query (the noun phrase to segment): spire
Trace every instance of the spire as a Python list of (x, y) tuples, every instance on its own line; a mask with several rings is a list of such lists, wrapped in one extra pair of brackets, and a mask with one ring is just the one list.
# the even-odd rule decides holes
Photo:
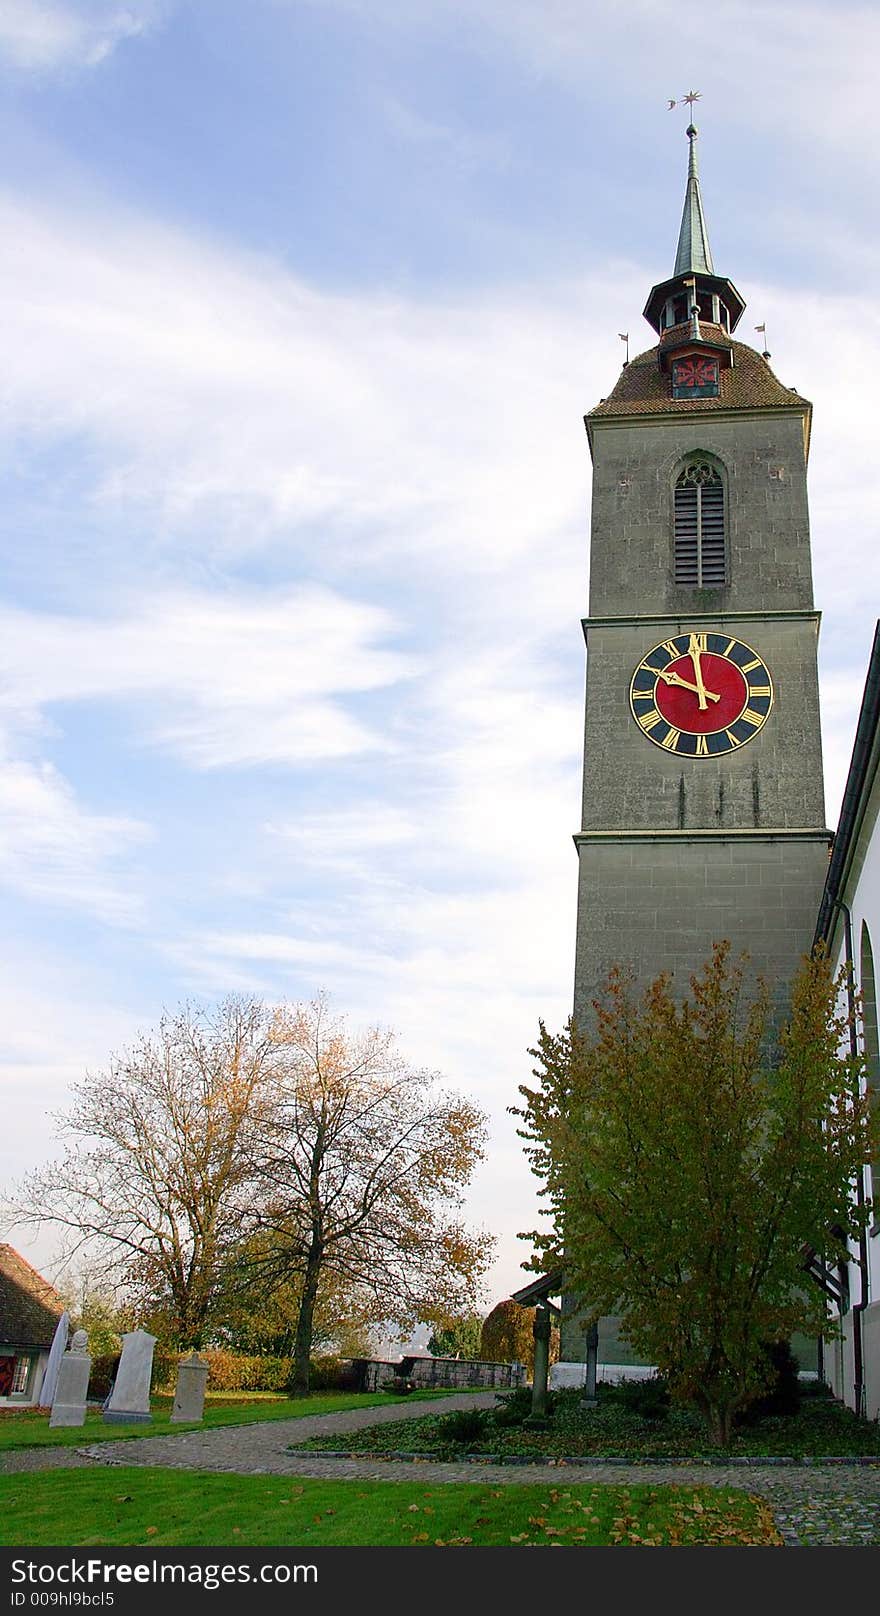
[(689, 146), (688, 178), (673, 276), (691, 273), (715, 275), (701, 198), (697, 162), (696, 147), (697, 129), (692, 123), (687, 130)]

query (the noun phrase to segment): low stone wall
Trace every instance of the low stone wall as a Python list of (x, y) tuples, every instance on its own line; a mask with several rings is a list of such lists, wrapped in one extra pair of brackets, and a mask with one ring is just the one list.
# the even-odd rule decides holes
[(410, 1382), (421, 1388), (454, 1388), (509, 1389), (526, 1384), (526, 1368), (521, 1364), (441, 1358), (407, 1356), (396, 1362), (358, 1359), (352, 1361), (358, 1377), (359, 1389), (369, 1391), (380, 1389), (385, 1382), (397, 1379)]

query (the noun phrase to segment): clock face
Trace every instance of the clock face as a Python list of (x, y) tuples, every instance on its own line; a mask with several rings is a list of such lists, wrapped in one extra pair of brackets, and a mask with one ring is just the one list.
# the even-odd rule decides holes
[(673, 361), (672, 371), (673, 397), (678, 398), (700, 397), (717, 395), (719, 390), (719, 372), (717, 359), (698, 356), (692, 356)]
[(686, 631), (652, 648), (635, 669), (630, 686), (630, 704), (633, 717), (648, 739), (663, 749), (681, 756), (716, 757), (733, 751), (753, 739), (765, 723), (773, 703), (772, 680), (765, 662), (749, 645), (726, 634), (712, 631)]

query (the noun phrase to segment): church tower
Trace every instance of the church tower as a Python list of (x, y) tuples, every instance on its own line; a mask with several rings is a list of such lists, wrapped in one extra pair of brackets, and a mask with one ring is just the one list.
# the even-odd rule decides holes
[(716, 939), (726, 938), (774, 983), (781, 1004), (799, 956), (809, 948), (828, 863), (829, 832), (825, 829), (817, 675), (818, 614), (813, 605), (806, 477), (811, 405), (776, 378), (765, 355), (733, 339), (745, 306), (739, 291), (713, 267), (697, 169), (697, 130), (691, 125), (685, 200), (673, 275), (651, 289), (644, 312), (659, 341), (626, 365), (612, 393), (585, 417), (593, 465), (589, 616), (583, 622), (588, 655), (582, 826), (575, 839), (580, 863), (574, 1016), (583, 1026), (611, 965), (630, 966), (643, 986), (666, 970), (681, 997)]

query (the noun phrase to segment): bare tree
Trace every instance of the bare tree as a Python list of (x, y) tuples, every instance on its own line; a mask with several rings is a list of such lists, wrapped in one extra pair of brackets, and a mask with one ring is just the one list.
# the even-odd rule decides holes
[(71, 1112), (57, 1120), (69, 1146), (63, 1159), (27, 1177), (11, 1210), (16, 1222), (57, 1225), (69, 1232), (68, 1256), (86, 1247), (102, 1265), (105, 1274), (166, 1311), (171, 1332), (181, 1346), (200, 1345), (221, 1291), (227, 1253), (256, 1222), (258, 1163), (255, 1153), (268, 1106), (275, 1097), (279, 1052), (277, 1013), (256, 999), (232, 997), (211, 1012), (186, 1007), (162, 1020), (158, 1029), (75, 1087)]
[(285, 1054), (276, 1109), (262, 1149), (267, 1196), (262, 1218), (278, 1270), (302, 1276), (295, 1344), (294, 1390), (306, 1392), (316, 1303), (323, 1280), (333, 1279), (374, 1297), (377, 1315), (408, 1329), (418, 1320), (441, 1322), (473, 1306), (475, 1285), (490, 1259), (494, 1238), (466, 1230), (456, 1215), (464, 1187), (485, 1150), (486, 1118), (474, 1104), (440, 1088), (436, 1074), (410, 1067), (396, 1051), (393, 1034), (377, 1030), (353, 1037), (320, 999), (285, 1011), (278, 1035)]

